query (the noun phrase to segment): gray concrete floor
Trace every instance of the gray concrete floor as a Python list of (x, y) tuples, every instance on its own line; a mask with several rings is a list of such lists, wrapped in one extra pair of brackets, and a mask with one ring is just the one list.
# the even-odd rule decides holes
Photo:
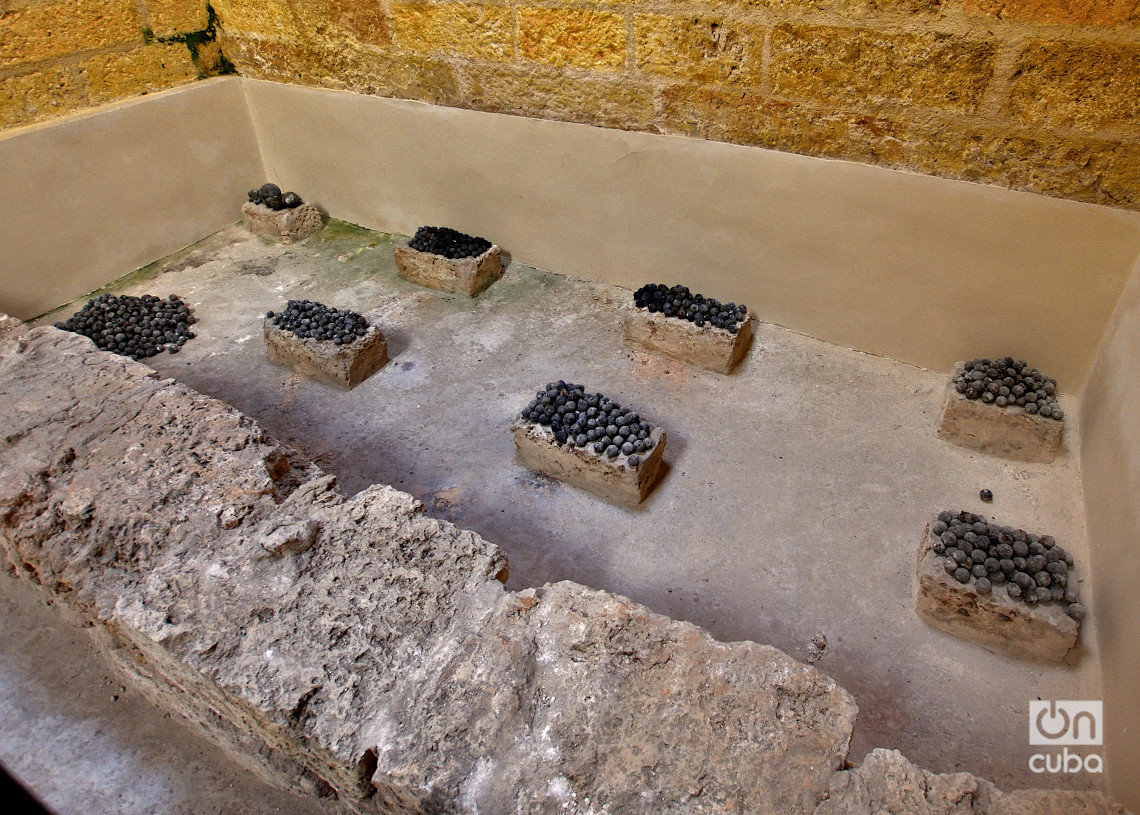
[[(511, 264), (503, 279), (475, 300), (422, 289), (397, 277), (389, 237), (334, 222), (305, 246), (280, 248), (231, 227), (112, 286), (119, 293), (179, 294), (196, 310), (198, 336), (179, 353), (148, 359), (153, 368), (256, 418), (269, 433), (309, 454), (351, 494), (373, 483), (390, 483), (423, 500), (429, 511), (498, 543), (510, 557), (510, 589), (568, 579), (628, 596), (665, 615), (698, 623), (723, 640), (756, 640), (810, 660), (852, 692), (861, 708), (850, 758), (856, 764), (873, 746), (893, 747), (930, 770), (974, 772), (1008, 789), (1030, 786), (1095, 787), (1096, 775), (1035, 775), (1028, 770), (1027, 707), (1031, 699), (1100, 699), (1100, 679), (1095, 640), (1096, 602), (1089, 583), (1078, 461), (1068, 452), (1051, 465), (1013, 463), (959, 449), (934, 437), (948, 372), (933, 372), (834, 346), (772, 325), (757, 324), (753, 350), (736, 374), (727, 378), (624, 347), (614, 309), (630, 292)], [(1076, 554), (1084, 598), (1093, 608), (1071, 666), (1044, 666), (1001, 657), (926, 627), (914, 612), (914, 563), (926, 522), (946, 508), (968, 509), (1032, 531), (1051, 534)], [(641, 509), (625, 510), (524, 470), (514, 462), (508, 422), (544, 383), (558, 379), (577, 382), (630, 406), (669, 431), (666, 477)], [(389, 336), (390, 365), (351, 392), (335, 391), (268, 364), (260, 334), (260, 317), (291, 298), (307, 298), (362, 312)], [(1075, 450), (1076, 403), (1065, 398), (1067, 449)], [(21, 740), (13, 736), (0, 745), (0, 760), (7, 762)], [(681, 270), (662, 270), (660, 282), (690, 282)], [(47, 765), (39, 775), (50, 786), (61, 771)], [(822, 657), (810, 645), (818, 634), (827, 637)], [(83, 301), (42, 319), (49, 323), (75, 310)], [(977, 498), (983, 486), (995, 492), (990, 506)], [(978, 356), (1005, 353), (980, 343)], [(888, 303), (873, 319), (890, 322)]]

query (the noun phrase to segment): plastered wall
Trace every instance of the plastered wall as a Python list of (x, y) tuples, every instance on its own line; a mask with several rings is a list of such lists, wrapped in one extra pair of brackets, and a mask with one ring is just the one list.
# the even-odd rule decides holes
[(206, 0), (0, 0), (0, 129), (33, 123), (77, 110), (178, 85), (202, 77), (219, 73), (225, 65)]
[(1080, 391), (1109, 315), (1140, 252), (1140, 214), (990, 187), (702, 140), (619, 131), (264, 82), (244, 83), (269, 177), (349, 222), (407, 235), (423, 224), (446, 225), (493, 239), (521, 262), (632, 288), (651, 281), (681, 282), (718, 299), (744, 302), (762, 318), (839, 344), (948, 372), (956, 360), (1000, 353), (1024, 357), (1055, 377), (1068, 393)]
[(685, 135), (854, 161), (1126, 208), (1140, 209), (1140, 9), (1134, 0), (618, 0), (585, 4), (571, 0), (411, 0), (214, 0), (224, 36), (224, 51), (244, 76), (620, 129)]
[(239, 78), (218, 78), (49, 124), (23, 128), (0, 136), (0, 209), (6, 221), (0, 232), (0, 311), (29, 319), (196, 241), (238, 219), (245, 190), (264, 173)]
[(1104, 688), (1105, 748), (1113, 760), (1109, 762), (1110, 784), (1114, 794), (1136, 811), (1140, 808), (1140, 777), (1133, 771), (1140, 758), (1140, 624), (1140, 609), (1136, 588), (1140, 583), (1140, 266), (1132, 276), (1110, 323), (1082, 400), (1082, 471), (1095, 589)]

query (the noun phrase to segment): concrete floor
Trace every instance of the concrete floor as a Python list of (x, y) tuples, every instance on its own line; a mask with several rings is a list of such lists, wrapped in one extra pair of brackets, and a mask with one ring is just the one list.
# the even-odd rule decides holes
[[(754, 639), (815, 663), (853, 693), (861, 708), (850, 758), (856, 764), (873, 746), (893, 747), (932, 771), (973, 771), (1008, 789), (1030, 786), (1097, 787), (1099, 775), (1037, 775), (1028, 770), (1027, 710), (1030, 699), (1100, 699), (1100, 678), (1095, 641), (1096, 601), (1089, 587), (1078, 461), (1068, 452), (1051, 465), (1015, 464), (954, 447), (934, 437), (948, 372), (933, 372), (837, 347), (768, 324), (757, 324), (752, 354), (731, 378), (698, 370), (624, 347), (614, 309), (630, 292), (511, 264), (502, 280), (474, 300), (419, 288), (397, 277), (389, 237), (334, 222), (305, 246), (279, 247), (231, 227), (114, 285), (116, 293), (182, 295), (200, 320), (183, 352), (147, 360), (156, 370), (239, 408), (336, 475), (347, 493), (377, 482), (393, 484), (424, 501), (429, 511), (498, 543), (510, 557), (509, 587), (516, 589), (565, 578), (625, 595), (661, 613), (702, 625), (722, 640)], [(914, 563), (925, 525), (938, 510), (967, 509), (1055, 538), (1076, 555), (1084, 599), (1093, 609), (1082, 634), (1083, 649), (1068, 666), (1045, 666), (1003, 658), (926, 627), (914, 613)], [(669, 431), (666, 477), (640, 511), (627, 511), (516, 466), (507, 425), (538, 388), (555, 379), (577, 382), (630, 406)], [(351, 392), (334, 391), (268, 364), (260, 335), (260, 317), (291, 298), (307, 298), (362, 312), (388, 335), (391, 364)], [(1076, 401), (1065, 397), (1067, 449), (1075, 449)], [(0, 762), (21, 749), (19, 737), (3, 737)], [(663, 269), (659, 282), (688, 282), (681, 272)], [(60, 772), (48, 764), (38, 777), (51, 786)], [(83, 301), (42, 319), (51, 322), (75, 311)], [(991, 506), (977, 498), (983, 486), (995, 492)], [(977, 355), (1005, 353), (980, 343)], [(822, 656), (811, 643), (827, 638)], [(887, 307), (871, 319), (890, 321)]]

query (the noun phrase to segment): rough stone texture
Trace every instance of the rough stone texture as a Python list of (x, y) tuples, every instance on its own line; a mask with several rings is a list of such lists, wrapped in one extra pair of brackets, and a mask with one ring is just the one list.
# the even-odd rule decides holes
[(335, 387), (351, 389), (378, 371), (388, 362), (386, 339), (376, 326), (370, 326), (366, 334), (348, 345), (336, 345), (332, 342), (298, 337), (292, 332), (281, 329), (267, 318), (263, 325), (265, 341), (270, 362), (288, 367), (295, 371)]
[(86, 106), (85, 84), (83, 74), (75, 67), (58, 67), (52, 66), (30, 73), (0, 79), (0, 127), (13, 127), (38, 121)]
[(82, 61), (81, 66), (87, 77), (88, 103), (100, 103), (135, 94), (156, 91), (195, 79), (199, 73), (187, 48), (181, 43), (168, 44), (155, 44), (126, 52), (101, 55)]
[(292, 8), (302, 29), (311, 36), (333, 43), (341, 42), (347, 39), (378, 46), (386, 46), (391, 44), (391, 31), (382, 5), (371, 0), (309, 0), (309, 2), (293, 4)]
[(1135, 125), (1140, 114), (1140, 44), (1076, 43), (1061, 41), (1036, 41), (1027, 45), (1018, 60), (1007, 107), (1010, 116), (1022, 122), (1059, 127), (1075, 127), (1087, 130), (1116, 125)]
[(513, 22), (510, 8), (505, 6), (466, 5), (461, 3), (420, 4), (392, 3), (391, 14), (397, 42), (401, 47), (420, 52), (444, 52), (485, 59), (508, 60), (513, 57)]
[(1008, 596), (1004, 585), (995, 586), (989, 595), (979, 595), (972, 584), (961, 584), (944, 570), (943, 558), (933, 552), (928, 526), (919, 550), (916, 610), (932, 626), (998, 653), (1039, 661), (1061, 662), (1076, 643), (1081, 625), (1065, 613), (1065, 605), (1053, 602), (1029, 606)]
[(1124, 25), (1135, 26), (1140, 20), (1140, 6), (1133, 0), (965, 0), (964, 9), (967, 14), (983, 16), (1012, 21), (1051, 24), (1110, 26)]
[(953, 381), (964, 369), (964, 363), (959, 362), (951, 375), (941, 421), (937, 431), (939, 437), (954, 444), (984, 453), (1020, 461), (1046, 463), (1054, 461), (1062, 440), (1064, 421), (1028, 414), (1018, 407), (1000, 407), (977, 400), (971, 400), (954, 390)]
[(510, 425), (518, 461), (534, 472), (586, 490), (614, 503), (633, 507), (644, 501), (656, 484), (661, 474), (661, 461), (667, 438), (665, 431), (659, 427), (653, 429), (650, 436), (656, 446), (647, 454), (642, 454), (642, 461), (635, 469), (628, 465), (628, 456), (620, 454), (612, 460), (596, 453), (589, 447), (583, 448), (569, 447), (556, 443), (552, 429), (548, 427), (517, 419)]
[(300, 28), (295, 14), (286, 0), (212, 0), (212, 6), (215, 10), (225, 31), (229, 34), (259, 35), (305, 41), (304, 31)]
[(503, 273), (500, 257), (500, 248), (494, 244), (480, 256), (458, 259), (451, 259), (431, 253), (414, 250), (405, 239), (396, 243), (394, 250), (395, 259), (401, 276), (417, 284), (442, 291), (463, 293), (470, 297), (476, 296), (501, 277)]
[(372, 486), (348, 500), (329, 477), (304, 463), (236, 411), (168, 380), (158, 380), (145, 365), (97, 350), (84, 338), (49, 328), (4, 330), (0, 321), (0, 437), (0, 545), (15, 573), (54, 593), (98, 626), (113, 657), (151, 694), (234, 750), (234, 756), (280, 785), (336, 791), (345, 811), (390, 813), (611, 811), (624, 813), (811, 812), (846, 753), (856, 709), (848, 694), (819, 672), (756, 643), (719, 643), (691, 624), (673, 622), (619, 597), (565, 582), (511, 594), (499, 584), (507, 565), (499, 549), (471, 533), (423, 515), (418, 501), (389, 487)]
[(168, 37), (205, 30), (209, 22), (206, 0), (145, 0), (145, 4), (153, 31), (156, 37)]
[(435, 104), (458, 104), (462, 97), (458, 78), (453, 68), (445, 63), (415, 55), (396, 57), (372, 51), (350, 42), (337, 45), (321, 45), (309, 43), (282, 43), (264, 39), (226, 36), (225, 54), (239, 69), (243, 76), (271, 81), (288, 82), (382, 96), (416, 99)]
[(577, 75), (563, 70), (507, 65), (473, 65), (464, 69), (467, 105), (485, 111), (519, 114), (631, 130), (652, 129), (656, 116), (655, 91), (651, 85), (625, 77), (606, 79)]
[(693, 17), (676, 17), (653, 14), (635, 14), (633, 20), (637, 69), (649, 73), (701, 82), (725, 82), (731, 84), (754, 84), (762, 74), (762, 53), (766, 29), (717, 18)]
[(997, 46), (992, 42), (962, 38), (944, 34), (886, 34), (877, 30), (785, 25), (773, 30), (771, 40), (773, 86), (780, 92), (795, 97), (825, 101), (840, 100), (849, 102), (875, 99), (917, 104), (966, 112), (976, 110), (993, 75)]
[(749, 352), (752, 336), (752, 315), (748, 311), (739, 330), (735, 333), (709, 325), (698, 327), (691, 321), (656, 313), (626, 303), (621, 310), (623, 337), (627, 343), (677, 359), (718, 373), (729, 374)]
[(626, 61), (626, 28), (624, 19), (620, 14), (574, 9), (520, 8), (518, 12), (518, 44), (520, 56), (555, 66), (569, 65), (585, 68), (613, 69), (623, 67)]
[(126, 43), (141, 42), (141, 33), (135, 4), (129, 0), (70, 0), (66, 2), (49, 3), (3, 12), (0, 16), (0, 68), (25, 63), (36, 62), (80, 51)]
[(869, 753), (858, 768), (834, 774), (827, 800), (817, 807), (814, 815), (877, 815), (881, 813), (905, 813), (909, 815), (1119, 815), (1125, 810), (1100, 793), (1053, 790), (1022, 790), (1004, 793), (985, 780), (967, 773), (936, 774), (915, 766), (897, 751), (879, 748)]
[(242, 205), (242, 218), (244, 227), (255, 235), (287, 245), (303, 241), (317, 231), (322, 225), (322, 219), (319, 211), (311, 203), (304, 203), (297, 207), (280, 210), (274, 210), (262, 204), (247, 202)]

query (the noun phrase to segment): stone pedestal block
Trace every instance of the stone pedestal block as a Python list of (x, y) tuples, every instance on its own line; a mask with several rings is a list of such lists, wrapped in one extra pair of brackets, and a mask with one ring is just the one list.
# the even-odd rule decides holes
[(406, 240), (395, 244), (394, 255), (400, 275), (410, 281), (426, 287), (448, 292), (459, 292), (473, 297), (483, 291), (502, 276), (503, 272), (500, 256), (500, 248), (495, 244), (479, 256), (460, 259), (451, 259), (431, 253), (414, 250)]
[(950, 378), (942, 419), (937, 432), (940, 438), (963, 447), (999, 457), (1026, 462), (1049, 463), (1053, 461), (1061, 444), (1064, 421), (1025, 413), (1020, 407), (1001, 407), (981, 401), (969, 399), (955, 390), (953, 381), (964, 369), (964, 363), (959, 362)]
[(723, 374), (729, 374), (749, 351), (752, 338), (752, 315), (747, 311), (740, 329), (735, 333), (710, 325), (699, 327), (690, 321), (649, 311), (628, 303), (621, 310), (624, 338), (627, 343), (653, 352), (658, 352), (692, 365)]
[(321, 227), (322, 221), (319, 211), (311, 204), (306, 203), (292, 209), (274, 210), (264, 205), (247, 202), (242, 205), (242, 217), (245, 228), (255, 235), (286, 245), (299, 242), (309, 237)]
[(661, 461), (667, 438), (665, 431), (658, 427), (651, 430), (650, 437), (655, 443), (652, 450), (641, 454), (642, 460), (635, 468), (629, 465), (627, 456), (621, 455), (611, 459), (594, 452), (592, 447), (579, 448), (557, 443), (549, 427), (525, 421), (518, 417), (511, 425), (518, 460), (530, 470), (593, 493), (611, 502), (627, 506), (635, 506), (641, 503), (653, 489), (661, 473)]
[(998, 653), (1037, 661), (1060, 662), (1077, 642), (1080, 624), (1067, 615), (1063, 604), (1051, 603), (1029, 606), (1008, 596), (1005, 584), (994, 586), (990, 594), (979, 594), (972, 584), (961, 584), (944, 570), (943, 559), (931, 549), (932, 541), (928, 526), (919, 551), (916, 610), (931, 626)]
[(268, 318), (264, 320), (264, 335), (270, 362), (282, 365), (326, 384), (344, 389), (351, 389), (383, 367), (388, 360), (386, 339), (376, 326), (371, 326), (366, 334), (350, 344), (338, 346), (331, 341), (297, 337), (293, 332), (282, 330)]

